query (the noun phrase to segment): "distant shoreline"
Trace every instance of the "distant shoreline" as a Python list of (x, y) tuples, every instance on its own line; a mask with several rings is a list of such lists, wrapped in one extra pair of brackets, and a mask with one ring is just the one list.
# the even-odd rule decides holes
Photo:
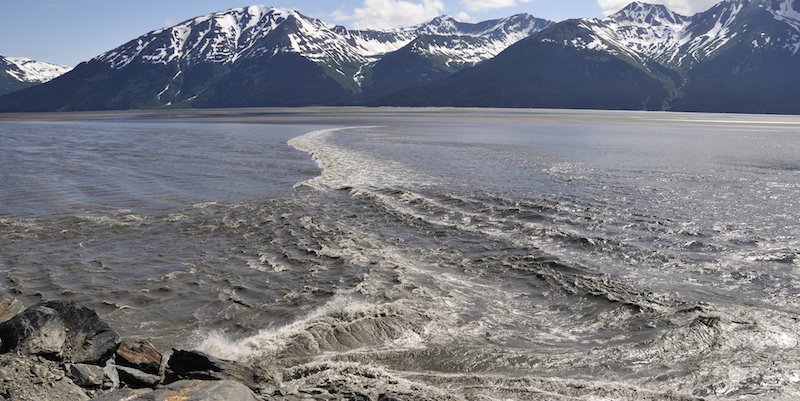
[(408, 121), (424, 121), (433, 116), (439, 119), (453, 118), (458, 121), (478, 119), (496, 119), (530, 121), (589, 122), (658, 124), (662, 123), (695, 125), (716, 124), (744, 126), (763, 126), (800, 127), (800, 115), (715, 113), (652, 111), (577, 109), (499, 108), (419, 107), (337, 107), (322, 106), (297, 108), (285, 107), (190, 109), (127, 110), (101, 111), (39, 112), (0, 113), (0, 121), (13, 122), (103, 121), (220, 122), (294, 124), (346, 124), (379, 123), (384, 124), (393, 120)]

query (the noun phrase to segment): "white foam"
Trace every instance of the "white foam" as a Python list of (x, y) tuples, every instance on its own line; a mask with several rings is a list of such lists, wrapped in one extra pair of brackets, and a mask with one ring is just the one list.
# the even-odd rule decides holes
[(117, 226), (119, 227), (124, 226), (140, 226), (148, 223), (149, 219), (147, 216), (136, 213), (125, 209), (121, 209), (109, 215), (93, 215), (77, 216), (78, 219), (98, 225)]
[(366, 130), (386, 129), (384, 127), (349, 127), (314, 131), (292, 139), (287, 143), (296, 149), (309, 153), (317, 164), (323, 171), (320, 176), (297, 185), (306, 185), (320, 189), (369, 188), (381, 188), (398, 187), (414, 185), (418, 186), (433, 182), (434, 178), (426, 176), (404, 164), (397, 161), (381, 159), (376, 156), (358, 150), (337, 145), (332, 139), (336, 135), (342, 135), (350, 133), (357, 135), (363, 135)]
[(322, 355), (328, 352), (344, 353), (350, 349), (358, 349), (360, 344), (366, 347), (379, 347), (385, 344), (394, 344), (394, 346), (418, 346), (420, 337), (415, 330), (419, 331), (420, 327), (414, 312), (406, 312), (398, 305), (387, 304), (377, 305), (357, 299), (350, 295), (340, 294), (313, 311), (291, 323), (278, 328), (265, 329), (252, 336), (239, 339), (234, 339), (219, 331), (201, 332), (196, 333), (196, 347), (204, 352), (223, 358), (244, 361), (266, 357), (275, 357), (287, 352), (296, 357), (312, 355)]

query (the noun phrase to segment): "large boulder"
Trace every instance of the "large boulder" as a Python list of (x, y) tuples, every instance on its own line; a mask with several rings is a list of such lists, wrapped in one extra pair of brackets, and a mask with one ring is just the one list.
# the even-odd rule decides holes
[(145, 373), (137, 369), (119, 365), (116, 368), (119, 375), (120, 381), (133, 388), (138, 388), (153, 387), (161, 383), (163, 379), (162, 376)]
[(75, 363), (84, 363), (101, 364), (112, 356), (119, 343), (119, 335), (93, 311), (72, 301), (48, 301), (29, 308), (7, 321), (0, 324), (0, 354), (14, 350), (31, 355), (40, 355)]
[(59, 358), (63, 356), (67, 335), (66, 326), (56, 310), (38, 305), (29, 308), (7, 321), (0, 324), (0, 353), (5, 353), (15, 349), (29, 355), (40, 355)]
[(162, 354), (157, 351), (152, 344), (144, 341), (123, 340), (120, 344), (116, 352), (116, 361), (118, 365), (133, 368), (148, 374), (157, 375), (161, 375)]
[(72, 301), (48, 301), (42, 305), (58, 311), (69, 331), (68, 340), (68, 355), (71, 361), (76, 363), (89, 362), (103, 362), (113, 355), (120, 341), (118, 333), (92, 310), (81, 306)]
[(221, 401), (256, 401), (255, 395), (248, 387), (239, 382), (229, 380), (213, 381), (184, 380), (176, 382), (156, 391), (154, 395), (156, 400), (173, 400), (177, 397), (187, 397), (188, 400)]
[(220, 359), (203, 353), (198, 351), (174, 350), (168, 362), (168, 367), (179, 379), (218, 380), (235, 380), (243, 384), (250, 388), (255, 388), (256, 384), (256, 372), (252, 367), (244, 365), (234, 361)]
[(185, 400), (220, 401), (257, 401), (256, 396), (249, 388), (238, 382), (228, 380), (216, 381), (182, 380), (159, 388), (154, 391), (147, 389), (142, 390), (120, 389), (93, 399), (95, 401), (162, 401)]
[[(155, 401), (152, 395), (154, 390), (147, 388), (142, 389), (120, 388), (110, 392), (106, 393), (91, 399), (93, 401), (141, 401), (145, 400), (150, 401)], [(186, 400), (184, 397), (180, 400)]]

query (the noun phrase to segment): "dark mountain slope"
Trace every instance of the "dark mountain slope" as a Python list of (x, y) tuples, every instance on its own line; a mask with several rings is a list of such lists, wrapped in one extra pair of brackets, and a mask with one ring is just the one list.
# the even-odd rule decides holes
[(0, 98), (0, 110), (33, 112), (50, 111), (101, 110), (150, 108), (156, 100), (152, 93), (157, 93), (166, 86), (168, 76), (175, 75), (174, 67), (163, 65), (138, 65), (134, 68), (117, 70), (104, 63), (96, 61), (89, 61), (80, 65), (65, 75), (47, 83), (25, 89)]
[(782, 12), (790, 15), (800, 7), (800, 1), (775, 1), (760, 2), (748, 1), (731, 2), (734, 10), (739, 10), (731, 30), (736, 33), (712, 56), (697, 64), (686, 73), (687, 81), (682, 90), (682, 95), (673, 102), (671, 110), (690, 111), (800, 114), (800, 62), (799, 47), (800, 21), (794, 21), (783, 16)]
[(236, 70), (222, 78), (200, 94), (193, 103), (193, 107), (207, 108), (222, 107), (260, 107), (283, 106), (288, 107), (329, 104), (354, 94), (334, 79), (321, 67), (296, 53), (280, 53), (272, 57), (248, 60), (237, 65)]
[(21, 57), (7, 57), (0, 55), (0, 95), (2, 95), (49, 81), (71, 70), (69, 67), (33, 60)]
[(372, 105), (412, 106), (517, 107), (632, 109), (660, 109), (668, 95), (661, 82), (649, 75), (642, 69), (604, 51), (578, 48), (564, 45), (554, 38), (584, 36), (589, 33), (578, 26), (578, 21), (573, 20), (562, 23), (539, 34), (513, 45), (493, 59), (484, 62), (472, 68), (466, 69), (443, 81), (402, 91), (375, 101)]
[[(363, 90), (365, 79), (372, 94), (381, 94), (424, 82), (494, 56), (511, 44), (553, 23), (524, 14), (475, 24), (459, 22), (445, 15), (416, 26), (402, 29), (354, 31), (305, 16), (293, 10), (262, 6), (251, 6), (222, 11), (187, 20), (174, 26), (149, 32), (76, 67), (72, 74), (62, 76), (33, 90), (14, 93), (0, 99), (0, 111), (45, 111), (185, 107), (299, 106), (323, 104), (340, 104)], [(415, 40), (421, 36), (441, 37), (441, 43)], [(394, 53), (412, 42), (416, 43), (412, 52)], [(393, 62), (381, 62), (387, 55)]]

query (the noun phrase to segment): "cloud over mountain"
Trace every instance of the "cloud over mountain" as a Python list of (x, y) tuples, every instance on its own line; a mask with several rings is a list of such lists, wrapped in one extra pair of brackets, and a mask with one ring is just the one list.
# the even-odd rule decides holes
[(334, 13), (334, 18), (337, 22), (352, 21), (351, 25), (356, 29), (376, 29), (399, 28), (414, 25), (433, 18), (443, 13), (445, 6), (441, 0), (424, 0), (417, 2), (402, 0), (364, 0), (363, 6), (356, 8), (352, 14), (348, 14), (340, 10)]
[(528, 3), (534, 0), (461, 0), (460, 3), (464, 6), (470, 11), (475, 11), (511, 7), (518, 6), (518, 3)]
[[(666, 6), (671, 10), (682, 15), (691, 15), (705, 11), (719, 2), (716, 0), (652, 0), (647, 3), (654, 4), (661, 4)], [(598, 0), (598, 3), (607, 16), (620, 10), (629, 4), (631, 0)]]

